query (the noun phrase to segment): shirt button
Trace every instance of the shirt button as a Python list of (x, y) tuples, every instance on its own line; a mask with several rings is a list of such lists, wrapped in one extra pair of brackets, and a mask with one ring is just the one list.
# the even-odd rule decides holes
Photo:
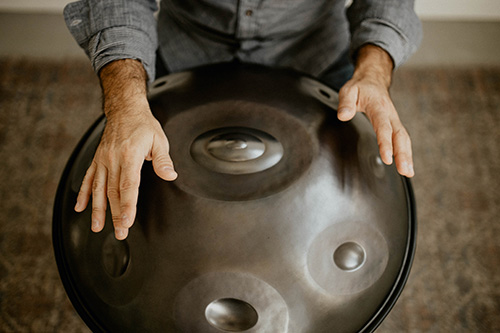
[(71, 27), (73, 27), (78, 25), (83, 21), (80, 19), (77, 19), (73, 20), (70, 24)]
[(251, 10), (246, 10), (245, 15), (248, 16), (252, 16), (253, 15), (253, 11)]

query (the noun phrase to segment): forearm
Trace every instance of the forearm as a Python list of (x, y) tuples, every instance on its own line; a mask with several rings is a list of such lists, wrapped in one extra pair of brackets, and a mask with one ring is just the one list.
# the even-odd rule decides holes
[(149, 108), (139, 107), (135, 108), (134, 106), (144, 106), (144, 103), (147, 103), (147, 75), (141, 62), (133, 59), (124, 59), (111, 62), (101, 69), (99, 75), (101, 86), (103, 92), (104, 106), (104, 110), (105, 114), (108, 119), (116, 115), (131, 112), (140, 112), (149, 111)]

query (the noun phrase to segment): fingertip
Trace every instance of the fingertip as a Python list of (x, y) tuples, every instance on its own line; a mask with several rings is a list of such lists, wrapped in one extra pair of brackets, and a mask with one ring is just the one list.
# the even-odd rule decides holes
[(102, 231), (103, 227), (102, 223), (101, 222), (95, 219), (92, 220), (91, 230), (96, 233)]
[(393, 163), (393, 159), (392, 152), (386, 151), (385, 152), (381, 152), (381, 158), (385, 165), (391, 165)]
[(121, 218), (121, 223), (122, 227), (127, 228), (127, 229), (131, 227), (132, 227), (133, 223), (134, 223), (134, 219), (128, 215), (127, 214), (123, 214)]
[(128, 228), (123, 228), (115, 227), (115, 238), (118, 240), (123, 240), (127, 238), (128, 234)]
[(74, 207), (74, 210), (79, 213), (83, 211), (84, 209), (85, 208), (81, 206), (83, 205), (78, 201), (77, 201)]
[(169, 169), (166, 171), (168, 175), (167, 178), (167, 180), (175, 180), (178, 176), (177, 172), (173, 169)]
[(409, 162), (411, 163), (408, 163), (408, 172), (407, 177), (411, 178), (412, 177), (416, 174), (415, 173), (413, 163)]
[(413, 167), (410, 172), (406, 175), (408, 178), (411, 178), (415, 176), (415, 171), (414, 173)]
[(86, 195), (82, 193), (82, 191), (78, 194), (74, 208), (75, 211), (79, 213), (85, 210), (88, 204), (89, 200), (89, 196)]
[(155, 170), (158, 176), (163, 179), (168, 181), (172, 181), (176, 179), (178, 176), (177, 172), (171, 166), (167, 165), (168, 166), (161, 166), (156, 169)]
[(155, 173), (161, 178), (168, 181), (171, 181), (176, 179), (178, 175), (177, 174), (174, 167), (173, 162), (169, 155), (164, 153), (160, 154), (156, 153), (158, 154), (153, 154), (152, 162)]
[(344, 121), (348, 121), (352, 119), (354, 117), (355, 113), (356, 112), (351, 109), (346, 107), (343, 107), (338, 110), (338, 114), (337, 115), (339, 120)]
[(412, 164), (407, 162), (403, 162), (401, 166), (399, 171), (400, 173), (401, 174), (409, 178), (413, 177), (415, 173), (414, 170), (413, 166)]

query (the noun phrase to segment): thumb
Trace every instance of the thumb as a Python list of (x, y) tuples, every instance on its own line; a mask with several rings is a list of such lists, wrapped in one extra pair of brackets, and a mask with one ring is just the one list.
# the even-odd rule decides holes
[(164, 140), (160, 139), (160, 140), (154, 142), (151, 151), (151, 157), (155, 173), (161, 178), (168, 181), (172, 181), (176, 179), (178, 175), (174, 169), (173, 162), (169, 154), (169, 146), (167, 140), (165, 136)]
[(356, 112), (358, 97), (358, 88), (355, 86), (349, 86), (345, 85), (339, 92), (339, 97), (338, 114), (337, 116), (339, 120), (344, 121), (349, 121), (355, 116)]

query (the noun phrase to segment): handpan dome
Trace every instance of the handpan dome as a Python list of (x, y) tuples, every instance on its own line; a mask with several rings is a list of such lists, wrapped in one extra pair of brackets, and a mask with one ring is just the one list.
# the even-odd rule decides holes
[(380, 161), (375, 134), (366, 118), (361, 114), (345, 124), (336, 119), (337, 93), (313, 79), (294, 72), (251, 65), (219, 64), (167, 76), (155, 81), (149, 96), (150, 107), (169, 137), (172, 158), (179, 176), (174, 182), (166, 182), (157, 177), (148, 161), (143, 167), (136, 220), (125, 242), (115, 240), (109, 212), (104, 230), (96, 235), (90, 231), (90, 209), (76, 214), (73, 209), (79, 187), (96, 149), (104, 127), (104, 118), (99, 119), (85, 135), (70, 159), (60, 182), (54, 209), (53, 240), (58, 267), (64, 286), (76, 310), (92, 330), (112, 332), (349, 332), (374, 330), (392, 308), (405, 283), (414, 253), (416, 232), (415, 207), (409, 180), (399, 175), (394, 166), (386, 166)]

